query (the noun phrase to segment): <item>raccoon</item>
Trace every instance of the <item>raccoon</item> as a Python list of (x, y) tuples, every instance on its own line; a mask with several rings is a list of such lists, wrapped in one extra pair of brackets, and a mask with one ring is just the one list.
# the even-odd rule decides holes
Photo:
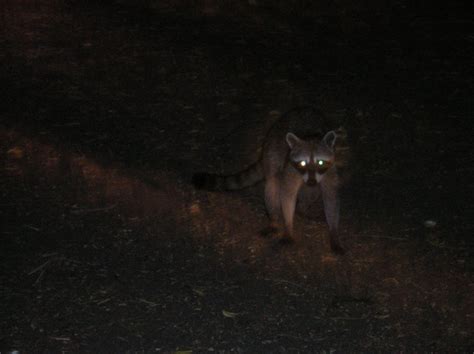
[(303, 107), (294, 109), (281, 116), (268, 132), (264, 142), (261, 157), (257, 162), (242, 172), (232, 175), (226, 176), (204, 173), (198, 173), (193, 176), (193, 184), (197, 189), (218, 190), (234, 190), (243, 188), (253, 185), (261, 180), (265, 180), (265, 204), (271, 224), (261, 232), (263, 236), (280, 235), (280, 242), (288, 243), (293, 241), (293, 223), (296, 205), (298, 200), (303, 200), (306, 194), (311, 193), (322, 198), (327, 223), (329, 227), (330, 245), (333, 252), (342, 255), (344, 251), (340, 244), (338, 234), (340, 202), (339, 198), (340, 180), (337, 167), (336, 141), (341, 138), (346, 138), (343, 129), (329, 130), (327, 120), (320, 111), (312, 107)]

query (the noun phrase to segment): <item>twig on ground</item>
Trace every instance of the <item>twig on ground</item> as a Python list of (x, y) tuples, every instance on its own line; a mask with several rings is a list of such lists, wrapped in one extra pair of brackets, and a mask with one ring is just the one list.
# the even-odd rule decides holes
[(36, 268), (27, 274), (30, 275), (31, 275), (41, 270), (42, 269), (51, 262), (51, 259), (48, 260), (44, 263)]

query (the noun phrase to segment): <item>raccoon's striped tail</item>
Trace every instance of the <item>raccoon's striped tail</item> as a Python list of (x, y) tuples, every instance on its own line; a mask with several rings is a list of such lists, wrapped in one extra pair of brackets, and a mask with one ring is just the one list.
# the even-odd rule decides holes
[(197, 173), (193, 175), (192, 182), (196, 189), (202, 189), (214, 191), (223, 190), (236, 190), (245, 188), (255, 184), (263, 179), (263, 167), (261, 162), (259, 161), (241, 172), (232, 175), (224, 176), (206, 173)]

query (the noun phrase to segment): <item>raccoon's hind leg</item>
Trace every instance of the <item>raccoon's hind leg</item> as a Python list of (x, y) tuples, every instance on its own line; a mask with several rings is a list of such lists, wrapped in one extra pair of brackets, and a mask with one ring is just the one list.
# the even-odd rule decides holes
[(267, 212), (270, 219), (270, 225), (259, 232), (264, 237), (269, 237), (277, 235), (280, 233), (280, 229), (279, 222), (281, 218), (280, 191), (280, 183), (277, 177), (276, 176), (269, 178), (265, 181), (265, 203)]

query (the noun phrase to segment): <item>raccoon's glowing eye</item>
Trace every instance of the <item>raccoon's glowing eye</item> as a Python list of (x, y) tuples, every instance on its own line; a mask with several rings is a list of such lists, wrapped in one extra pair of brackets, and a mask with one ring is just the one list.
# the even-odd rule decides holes
[(299, 166), (304, 167), (306, 166), (306, 161), (300, 161), (299, 164)]
[(322, 160), (318, 160), (317, 162), (319, 166), (323, 166), (325, 162)]

